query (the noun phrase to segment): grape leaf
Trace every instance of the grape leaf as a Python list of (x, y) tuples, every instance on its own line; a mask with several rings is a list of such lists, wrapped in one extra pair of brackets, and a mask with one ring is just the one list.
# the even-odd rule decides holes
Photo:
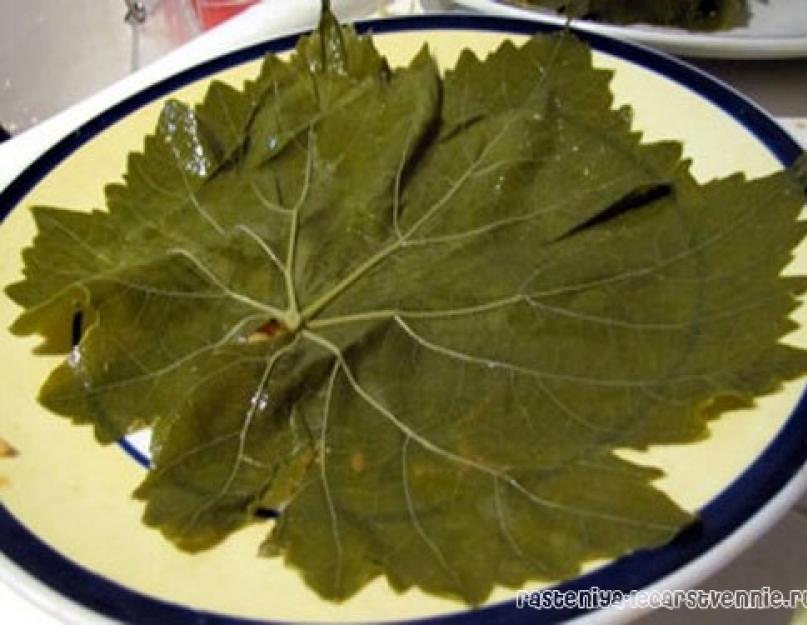
[(750, 17), (749, 0), (647, 0), (643, 1), (627, 0), (516, 0), (516, 3), (542, 7), (575, 18), (588, 19), (617, 24), (632, 24), (641, 23), (703, 31), (723, 30), (747, 24)]
[[(210, 548), (272, 507), (281, 511), (260, 551), (267, 557), (283, 556), (323, 598), (345, 599), (382, 574), (397, 591), (415, 586), (478, 605), (496, 585), (521, 586), (529, 580), (571, 578), (592, 558), (613, 557), (669, 541), (692, 517), (653, 485), (661, 471), (620, 460), (615, 449), (694, 441), (707, 435), (708, 408), (725, 397), (747, 403), (807, 370), (806, 353), (778, 342), (795, 324), (788, 318), (806, 281), (780, 275), (806, 228), (797, 218), (805, 200), (795, 169), (750, 182), (740, 175), (701, 184), (693, 179), (676, 143), (643, 144), (631, 127), (630, 109), (614, 109), (608, 72), (592, 68), (590, 50), (568, 33), (536, 37), (520, 48), (506, 42), (485, 61), (466, 51), (443, 79), (426, 48), (406, 68), (390, 69), (369, 40), (339, 26), (327, 10), (318, 31), (301, 39), (291, 60), (268, 57), (258, 78), (239, 91), (216, 82), (196, 109), (170, 100), (142, 152), (130, 156), (124, 182), (107, 187), (107, 210), (89, 213), (35, 206), (38, 236), (24, 253), (25, 277), (6, 292), (25, 309), (11, 330), (44, 337), (39, 351), (67, 355), (42, 388), (40, 400), (52, 411), (91, 426), (103, 444), (143, 427), (152, 427), (153, 467), (135, 494), (146, 502), (144, 520), (186, 551)], [(77, 346), (70, 341), (77, 311), (86, 328)]]

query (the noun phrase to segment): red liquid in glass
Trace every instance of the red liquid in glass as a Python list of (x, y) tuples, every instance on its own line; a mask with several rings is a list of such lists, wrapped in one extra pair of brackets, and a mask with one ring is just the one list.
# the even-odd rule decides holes
[(259, 0), (241, 0), (243, 1), (221, 0), (194, 0), (194, 5), (202, 27), (206, 30), (215, 26), (242, 11), (252, 4), (256, 4)]

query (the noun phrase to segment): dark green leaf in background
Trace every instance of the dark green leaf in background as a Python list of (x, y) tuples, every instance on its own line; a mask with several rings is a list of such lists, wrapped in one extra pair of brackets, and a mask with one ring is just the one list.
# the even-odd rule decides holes
[(511, 0), (517, 4), (538, 6), (572, 18), (579, 18), (617, 24), (648, 24), (699, 31), (725, 30), (747, 24), (751, 14), (750, 0)]
[[(652, 484), (661, 472), (621, 460), (615, 449), (694, 441), (707, 435), (707, 409), (722, 398), (747, 403), (807, 370), (805, 353), (778, 343), (795, 326), (788, 318), (804, 279), (778, 277), (806, 229), (797, 219), (805, 198), (792, 171), (749, 182), (739, 175), (701, 185), (693, 179), (676, 143), (643, 144), (630, 126), (630, 111), (613, 109), (608, 72), (592, 69), (590, 50), (568, 34), (536, 37), (520, 49), (508, 43), (482, 62), (467, 51), (443, 80), (426, 49), (405, 68), (391, 70), (370, 44), (326, 15), (319, 32), (301, 40), (291, 61), (268, 58), (259, 77), (239, 91), (216, 82), (195, 110), (171, 100), (141, 153), (131, 155), (124, 182), (107, 187), (107, 211), (82, 213), (36, 206), (39, 235), (25, 254), (25, 279), (6, 290), (25, 310), (12, 328), (17, 335), (42, 334), (42, 352), (67, 354), (42, 388), (41, 400), (48, 409), (94, 427), (100, 442), (110, 442), (141, 427), (153, 428), (153, 468), (135, 494), (146, 502), (145, 521), (186, 551), (209, 548), (271, 507), (281, 510), (261, 553), (284, 558), (324, 598), (344, 599), (381, 574), (399, 591), (413, 586), (477, 604), (496, 586), (575, 576), (584, 562), (667, 542), (691, 517)], [(71, 318), (78, 309), (87, 323), (81, 342), (71, 350)]]

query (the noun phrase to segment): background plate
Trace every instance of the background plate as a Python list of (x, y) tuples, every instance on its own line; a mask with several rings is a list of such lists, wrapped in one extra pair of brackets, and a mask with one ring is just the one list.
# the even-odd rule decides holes
[[(747, 26), (723, 32), (713, 33), (688, 32), (683, 30), (639, 25), (633, 26), (615, 26), (582, 20), (575, 20), (573, 25), (582, 30), (596, 32), (617, 38), (627, 39), (651, 45), (676, 54), (687, 56), (735, 59), (763, 59), (790, 58), (807, 56), (807, 3), (802, 0), (773, 0), (765, 4), (755, 0), (751, 0), (753, 14)], [(564, 24), (566, 20), (541, 9), (523, 8), (505, 0), (453, 0), (457, 4), (489, 14), (540, 20), (552, 24)]]

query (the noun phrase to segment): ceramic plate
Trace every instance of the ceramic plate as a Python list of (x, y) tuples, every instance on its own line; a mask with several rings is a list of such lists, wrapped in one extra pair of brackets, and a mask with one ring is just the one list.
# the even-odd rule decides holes
[[(560, 613), (518, 610), (512, 590), (498, 590), (488, 604), (476, 611), (464, 611), (457, 603), (412, 591), (397, 596), (379, 579), (342, 605), (323, 602), (278, 560), (255, 558), (255, 549), (268, 527), (260, 523), (236, 534), (219, 547), (197, 555), (183, 554), (141, 523), (142, 505), (128, 496), (144, 475), (137, 439), (120, 446), (100, 447), (89, 430), (48, 415), (36, 402), (37, 390), (55, 361), (30, 353), (36, 340), (21, 340), (1, 332), (0, 436), (20, 451), (16, 457), (0, 459), (0, 549), (4, 554), (0, 575), (69, 621), (88, 623), (89, 613), (137, 624), (281, 622), (411, 620), (446, 623), (532, 623), (557, 619)], [(735, 412), (712, 423), (710, 438), (694, 445), (659, 447), (633, 458), (660, 466), (668, 473), (659, 485), (684, 508), (700, 511), (701, 522), (681, 534), (672, 544), (652, 551), (640, 552), (613, 563), (592, 563), (585, 575), (563, 584), (562, 588), (634, 589), (669, 583), (693, 583), (728, 557), (720, 541), (748, 543), (781, 511), (807, 456), (807, 413), (799, 402), (803, 383), (789, 383), (782, 392), (763, 398), (753, 410)], [(707, 76), (664, 56), (595, 34), (580, 33), (596, 49), (595, 64), (615, 70), (613, 86), (618, 102), (634, 105), (636, 125), (649, 140), (679, 139), (695, 163), (695, 175), (705, 179), (739, 170), (760, 176), (793, 161), (800, 152), (796, 144), (762, 111)], [(102, 205), (102, 185), (121, 177), (128, 151), (138, 149), (155, 122), (162, 102), (168, 96), (198, 101), (212, 77), (235, 84), (256, 73), (262, 53), (289, 50), (295, 39), (285, 38), (224, 56), (155, 85), (102, 114), (52, 148), (1, 193), (0, 285), (18, 280), (21, 269), (20, 251), (35, 234), (29, 207), (36, 203), (89, 208)], [(362, 30), (373, 29), (377, 45), (396, 63), (404, 63), (427, 41), (443, 67), (450, 66), (465, 46), (483, 55), (508, 38), (522, 42), (532, 31), (549, 28), (532, 22), (464, 16), (401, 19), (363, 24)], [(0, 326), (7, 328), (19, 311), (5, 298), (0, 299)], [(807, 273), (807, 251), (798, 254), (796, 269)], [(807, 345), (807, 332), (790, 334), (788, 340)], [(616, 611), (603, 617), (620, 621), (627, 614)], [(796, 312), (802, 324), (807, 320), (803, 311)], [(690, 571), (682, 582), (680, 571)]]
[[(723, 32), (711, 33), (688, 32), (683, 30), (639, 25), (627, 27), (614, 26), (581, 20), (574, 21), (575, 26), (582, 30), (596, 32), (617, 38), (632, 40), (654, 46), (676, 54), (697, 57), (740, 59), (764, 59), (789, 58), (807, 56), (807, 3), (802, 0), (773, 0), (764, 4), (758, 0), (751, 0), (753, 14), (748, 25)], [(553, 24), (562, 24), (566, 21), (542, 9), (519, 7), (516, 0), (454, 0), (456, 4), (490, 14), (541, 20)]]

